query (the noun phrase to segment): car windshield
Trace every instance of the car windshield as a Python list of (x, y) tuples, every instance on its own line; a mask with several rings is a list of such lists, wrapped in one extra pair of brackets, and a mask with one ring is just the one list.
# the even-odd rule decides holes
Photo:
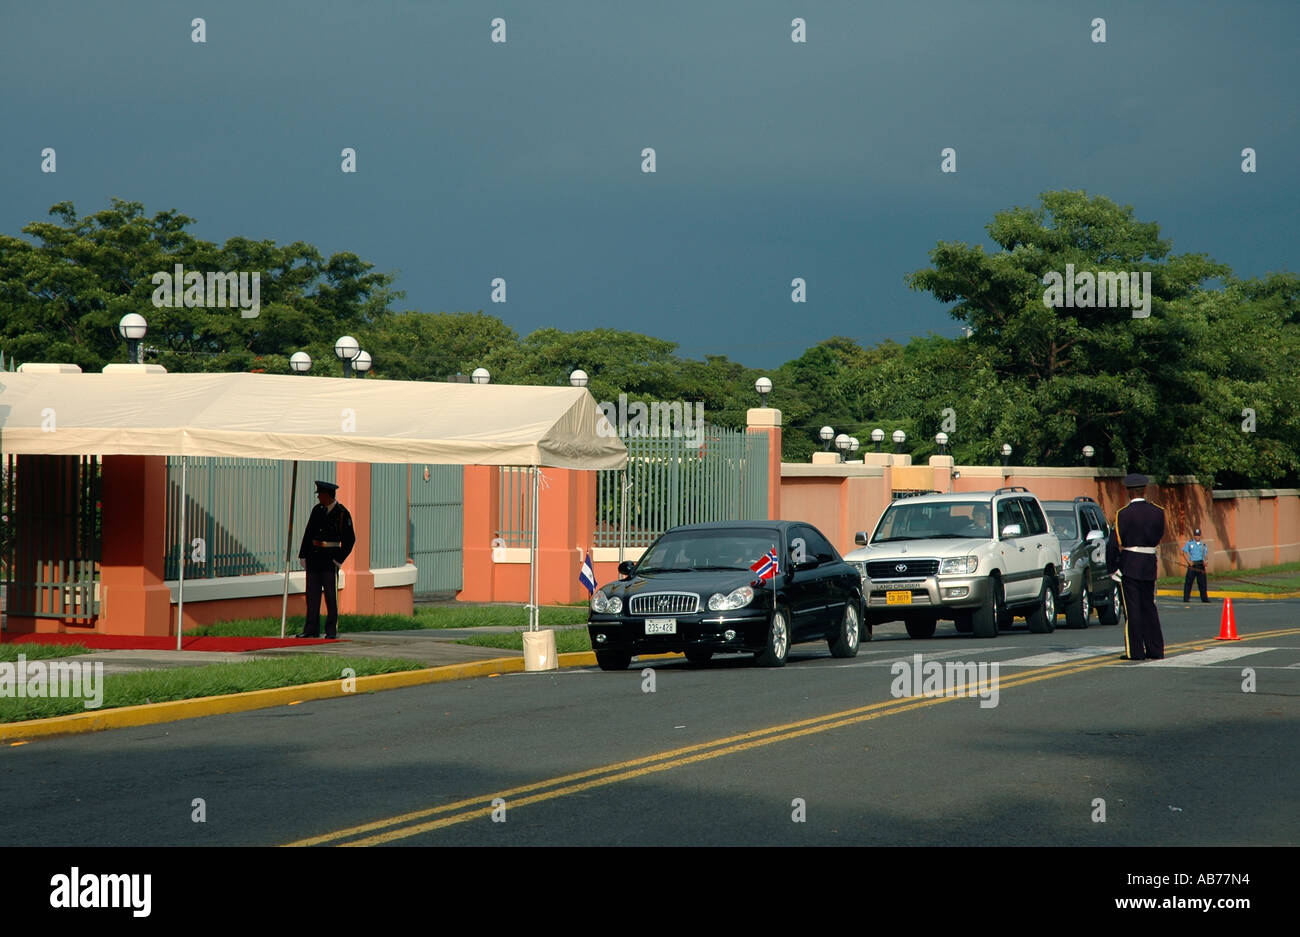
[(780, 555), (779, 533), (771, 530), (737, 528), (733, 529), (670, 531), (653, 544), (637, 565), (636, 572), (747, 570), (774, 546)]
[(1058, 510), (1048, 510), (1048, 517), (1052, 532), (1059, 540), (1071, 540), (1078, 539), (1078, 528), (1073, 510), (1064, 511)]
[(943, 502), (916, 503), (896, 502), (886, 510), (872, 538), (871, 543), (916, 539), (955, 539), (992, 536), (990, 521), (990, 505), (988, 501), (947, 501)]

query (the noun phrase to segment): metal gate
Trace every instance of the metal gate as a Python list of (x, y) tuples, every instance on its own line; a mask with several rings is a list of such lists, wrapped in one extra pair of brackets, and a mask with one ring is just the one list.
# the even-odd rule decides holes
[(417, 597), (461, 590), (463, 581), (463, 467), (454, 465), (434, 465), (412, 464), (410, 468), (408, 520), (410, 555), (419, 572), (414, 592)]
[(0, 499), (0, 547), (4, 555), (0, 557), (9, 616), (61, 619), (70, 624), (92, 625), (99, 612), (97, 589), (101, 541), (100, 464), (98, 456), (10, 455), (4, 459)]

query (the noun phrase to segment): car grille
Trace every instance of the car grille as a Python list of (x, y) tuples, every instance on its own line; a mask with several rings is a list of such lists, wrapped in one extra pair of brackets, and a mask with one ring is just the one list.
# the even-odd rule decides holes
[(698, 594), (677, 592), (661, 592), (635, 595), (631, 599), (629, 607), (630, 613), (636, 615), (692, 614), (698, 611), (700, 598)]
[[(914, 559), (912, 560), (891, 560), (871, 561), (867, 563), (867, 576), (873, 580), (880, 579), (928, 577), (937, 574), (939, 564), (937, 559)], [(902, 565), (905, 569), (897, 569)]]

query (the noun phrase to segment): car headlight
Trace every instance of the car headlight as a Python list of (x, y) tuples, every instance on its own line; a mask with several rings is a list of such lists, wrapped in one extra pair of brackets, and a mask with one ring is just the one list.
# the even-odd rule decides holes
[(623, 603), (621, 598), (617, 596), (606, 596), (603, 591), (599, 591), (593, 594), (590, 605), (593, 612), (602, 613), (619, 614), (622, 610)]
[(852, 564), (857, 570), (861, 579), (865, 582), (868, 578), (867, 573), (867, 567), (865, 562), (856, 562)]
[(939, 574), (943, 575), (962, 574), (972, 574), (976, 572), (978, 565), (978, 557), (973, 555), (962, 557), (948, 558), (941, 560)]
[(1071, 559), (1069, 553), (1062, 553), (1062, 570), (1069, 570), (1071, 567)]
[(753, 588), (747, 585), (739, 588), (726, 595), (717, 592), (709, 598), (708, 605), (709, 610), (732, 610), (742, 608), (752, 601), (754, 594)]

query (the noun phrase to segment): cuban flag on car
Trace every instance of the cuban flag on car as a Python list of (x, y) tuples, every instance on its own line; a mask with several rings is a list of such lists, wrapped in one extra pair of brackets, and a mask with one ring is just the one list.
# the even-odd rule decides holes
[(594, 571), (589, 550), (587, 552), (581, 566), (578, 578), (579, 583), (585, 587), (590, 597), (595, 591), (597, 584), (594, 577)]
[(779, 572), (779, 562), (773, 546), (766, 554), (752, 564), (750, 568), (757, 576), (760, 582), (775, 577)]

